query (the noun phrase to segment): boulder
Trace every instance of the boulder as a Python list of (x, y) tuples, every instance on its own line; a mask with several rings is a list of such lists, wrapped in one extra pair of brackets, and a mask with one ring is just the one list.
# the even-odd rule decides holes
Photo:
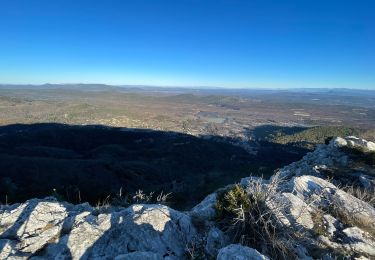
[(164, 258), (159, 255), (151, 252), (134, 252), (132, 253), (131, 253), (120, 255), (114, 258), (114, 260), (161, 260)]
[(204, 198), (201, 202), (194, 207), (192, 209), (189, 213), (192, 216), (201, 219), (209, 220), (213, 220), (216, 216), (216, 214), (215, 205), (217, 197), (217, 193), (212, 193)]
[(16, 241), (5, 239), (0, 239), (0, 259), (8, 259), (12, 258), (12, 254), (13, 256), (16, 252)]
[(307, 229), (313, 229), (314, 225), (310, 212), (311, 212), (311, 208), (301, 199), (291, 193), (282, 193), (277, 197), (267, 202), (267, 206), (271, 209), (274, 215), (278, 221), (282, 226), (287, 226), (287, 227), (291, 226), (298, 229), (302, 228)]
[(209, 231), (207, 235), (206, 242), (205, 250), (207, 254), (213, 257), (215, 257), (220, 249), (224, 247), (229, 244), (229, 240), (227, 236), (219, 229), (215, 227), (212, 227)]
[(217, 256), (217, 260), (262, 260), (269, 259), (269, 258), (263, 255), (256, 250), (252, 248), (244, 246), (237, 244), (232, 244), (220, 249), (220, 250)]
[(340, 147), (347, 146), (348, 142), (343, 138), (339, 137), (335, 137), (337, 138), (334, 138), (331, 142), (332, 145), (336, 147)]

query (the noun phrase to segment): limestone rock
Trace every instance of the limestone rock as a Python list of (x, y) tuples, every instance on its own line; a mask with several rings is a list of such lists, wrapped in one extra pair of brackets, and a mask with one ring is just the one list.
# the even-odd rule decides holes
[(208, 254), (213, 257), (216, 256), (219, 250), (229, 244), (229, 240), (221, 230), (215, 227), (212, 227), (208, 232), (206, 240), (207, 240), (206, 244), (205, 249), (207, 253)]
[(92, 214), (93, 210), (87, 211), (87, 207), (80, 205), (75, 206), (67, 203), (61, 203), (51, 200), (40, 200), (34, 199), (13, 208), (0, 212), (1, 229), (0, 238), (0, 246), (1, 258), (12, 257), (39, 259), (53, 258), (66, 259), (88, 259), (97, 258), (112, 259), (121, 255), (122, 259), (134, 259), (133, 257), (141, 258), (146, 255), (150, 259), (157, 259), (167, 256), (171, 259), (180, 259), (185, 253), (186, 244), (195, 239), (197, 233), (188, 215), (161, 205), (135, 205), (122, 210), (96, 216)]
[(354, 136), (349, 136), (345, 138), (348, 144), (348, 146), (356, 147), (360, 147), (368, 151), (375, 151), (375, 143), (368, 141), (365, 140)]
[(323, 179), (312, 176), (300, 176), (293, 179), (293, 191), (298, 197), (306, 201), (313, 201), (321, 207), (333, 207), (336, 213), (342, 218), (346, 219), (356, 226), (370, 228), (371, 230), (375, 230), (375, 210), (372, 206), (361, 200), (341, 190), (334, 185)]
[(63, 223), (68, 214), (68, 213), (64, 205), (56, 201), (42, 201), (33, 199), (11, 211), (7, 211), (1, 214), (0, 223), (1, 228), (0, 237), (3, 238), (13, 240), (19, 240), (22, 242), (17, 244), (16, 249), (24, 253), (34, 253), (45, 246), (47, 244), (57, 239), (60, 235)]
[(339, 137), (335, 137), (337, 138), (333, 139), (333, 141), (331, 142), (333, 146), (340, 147), (347, 146), (348, 142), (343, 138)]
[(371, 256), (375, 256), (375, 241), (368, 232), (366, 232), (362, 230), (357, 227), (350, 227), (352, 228), (347, 228), (343, 230), (343, 232), (347, 237), (349, 239), (347, 247), (351, 249), (350, 250), (354, 251), (358, 253), (362, 253)]
[(120, 255), (114, 258), (114, 260), (162, 260), (163, 258), (161, 256), (151, 252), (134, 252), (132, 253), (131, 253)]
[(306, 229), (313, 229), (314, 225), (310, 212), (311, 210), (309, 206), (301, 199), (291, 193), (282, 193), (279, 197), (275, 197), (275, 199), (269, 202), (268, 201), (268, 206), (273, 212), (275, 216), (281, 225), (290, 226), (297, 228), (302, 227)]
[(375, 242), (373, 238), (369, 233), (362, 230), (357, 227), (350, 227), (352, 228), (347, 228), (343, 230), (343, 235), (346, 236), (342, 238), (343, 240), (339, 242), (332, 241), (327, 237), (323, 236), (319, 236), (318, 241), (329, 248), (333, 249), (346, 255), (360, 255), (360, 257), (369, 257), (372, 259), (375, 255)]
[(269, 259), (269, 258), (263, 255), (256, 250), (252, 248), (235, 244), (233, 244), (221, 249), (220, 250), (218, 254), (217, 259), (218, 260), (262, 260)]
[(198, 204), (194, 207), (192, 209), (190, 212), (190, 215), (198, 218), (208, 220), (212, 220), (215, 218), (216, 214), (215, 205), (217, 197), (217, 193), (213, 193), (209, 195)]
[(327, 232), (331, 238), (332, 238), (337, 230), (338, 226), (340, 226), (341, 228), (342, 225), (338, 220), (331, 215), (329, 214), (324, 214), (323, 219), (323, 223)]

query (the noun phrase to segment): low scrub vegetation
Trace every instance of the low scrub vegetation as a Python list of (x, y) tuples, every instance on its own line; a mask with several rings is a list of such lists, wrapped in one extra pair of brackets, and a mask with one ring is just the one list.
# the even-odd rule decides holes
[(314, 149), (315, 145), (319, 144), (323, 144), (327, 139), (338, 136), (348, 136), (352, 135), (363, 138), (369, 140), (374, 140), (375, 136), (375, 131), (356, 128), (333, 126), (316, 126), (318, 127), (302, 128), (285, 128), (275, 127), (274, 131), (269, 131), (269, 134), (264, 138), (269, 141), (282, 144), (293, 144), (302, 147), (310, 149)]
[(216, 207), (219, 225), (228, 235), (233, 243), (240, 243), (255, 248), (259, 251), (265, 253), (275, 259), (289, 259), (297, 257), (293, 251), (293, 245), (297, 244), (299, 234), (289, 228), (277, 224), (278, 222), (275, 218), (275, 212), (284, 211), (287, 205), (281, 203), (273, 204), (271, 209), (270, 203), (277, 201), (276, 196), (280, 196), (276, 190), (280, 182), (279, 178), (275, 176), (269, 184), (264, 185), (261, 179), (252, 182), (245, 188), (239, 185), (236, 185), (227, 191), (220, 194), (216, 203)]
[(104, 199), (98, 201), (95, 208), (101, 212), (104, 211), (112, 206), (128, 207), (133, 204), (156, 204), (169, 205), (171, 197), (172, 197), (172, 193), (165, 193), (162, 191), (158, 193), (153, 192), (147, 193), (142, 190), (138, 190), (137, 192), (133, 193), (123, 193), (122, 189), (120, 189), (118, 194), (112, 198), (110, 194)]
[(350, 185), (342, 188), (344, 191), (357, 198), (369, 204), (375, 208), (375, 190), (371, 189), (367, 189), (365, 188), (352, 185)]

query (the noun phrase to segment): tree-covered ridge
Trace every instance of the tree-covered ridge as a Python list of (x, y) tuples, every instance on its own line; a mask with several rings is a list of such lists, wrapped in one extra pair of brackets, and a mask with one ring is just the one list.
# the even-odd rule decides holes
[(348, 127), (338, 126), (315, 126), (317, 127), (305, 128), (277, 128), (269, 133), (265, 138), (268, 141), (277, 143), (282, 144), (292, 144), (303, 147), (307, 148), (312, 149), (318, 144), (322, 144), (328, 139), (332, 137), (339, 136), (357, 136), (369, 140), (375, 140), (375, 130), (371, 129), (364, 129)]

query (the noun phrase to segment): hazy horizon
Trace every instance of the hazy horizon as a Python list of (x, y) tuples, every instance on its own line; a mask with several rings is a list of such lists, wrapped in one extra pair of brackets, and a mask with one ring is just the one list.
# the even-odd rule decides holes
[(203, 89), (232, 90), (341, 90), (358, 90), (375, 91), (375, 88), (358, 88), (352, 87), (354, 88), (346, 87), (234, 87), (212, 86), (204, 86), (194, 85), (190, 86), (178, 85), (160, 85), (138, 84), (119, 84), (97, 83), (93, 82), (89, 83), (83, 83), (79, 82), (73, 83), (51, 83), (49, 82), (36, 84), (24, 83), (4, 83), (0, 82), (0, 87), (3, 86), (44, 86), (48, 85), (55, 86), (70, 86), (85, 85), (89, 86), (96, 85), (100, 85), (110, 87), (117, 87), (148, 88), (164, 88), (169, 89), (167, 88), (174, 89), (172, 88), (181, 89), (195, 89), (199, 90), (200, 89), (205, 90)]

